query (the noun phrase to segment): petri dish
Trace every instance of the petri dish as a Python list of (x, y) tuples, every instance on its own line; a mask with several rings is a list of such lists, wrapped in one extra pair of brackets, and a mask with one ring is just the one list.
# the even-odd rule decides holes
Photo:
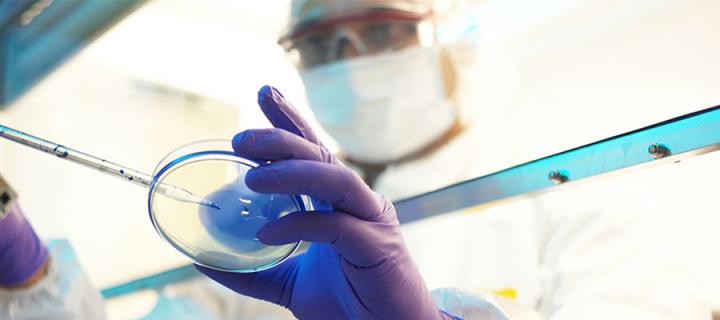
[[(153, 182), (150, 189), (148, 204), (150, 218), (156, 230), (162, 238), (180, 252), (197, 264), (218, 270), (234, 272), (257, 272), (280, 264), (298, 249), (300, 242), (276, 246), (264, 245), (255, 236), (256, 232), (264, 225), (294, 211), (312, 210), (311, 200), (305, 195), (265, 194), (252, 191), (245, 183), (245, 174), (251, 169), (258, 166), (258, 162), (240, 157), (230, 150), (230, 142), (221, 140), (205, 140), (180, 147), (163, 158), (155, 169)], [(216, 204), (217, 208), (199, 204), (175, 200), (156, 191), (159, 184), (168, 184), (181, 187)]]

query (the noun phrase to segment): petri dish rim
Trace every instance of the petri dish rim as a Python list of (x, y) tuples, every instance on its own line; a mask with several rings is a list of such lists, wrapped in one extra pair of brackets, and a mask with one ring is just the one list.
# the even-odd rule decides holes
[[(152, 207), (156, 186), (162, 176), (182, 167), (195, 162), (212, 160), (219, 161), (231, 161), (240, 163), (252, 167), (260, 166), (257, 162), (238, 156), (233, 151), (215, 150), (194, 152), (180, 156), (169, 162), (154, 174), (149, 190), (148, 197), (148, 214), (154, 228), (163, 240), (189, 259), (194, 263), (211, 269), (228, 272), (247, 273), (258, 272), (272, 268), (282, 263), (293, 255), (301, 245), (302, 241), (296, 242), (291, 249), (282, 257), (268, 264), (254, 268), (242, 269), (231, 269), (223, 268), (207, 264), (193, 257), (188, 251), (172, 241), (169, 236), (158, 224), (154, 216), (154, 211)], [(309, 199), (302, 195), (286, 195), (292, 197), (299, 210), (312, 210)], [(231, 158), (231, 160), (219, 158), (209, 158), (211, 159), (198, 158), (204, 156), (222, 156)], [(182, 147), (172, 151), (175, 152)], [(185, 146), (196, 144), (192, 143)], [(180, 164), (184, 164), (181, 166), (176, 166)], [(167, 160), (166, 156), (163, 161)]]
[[(177, 159), (182, 157), (182, 156), (198, 152), (212, 151), (215, 152), (233, 152), (226, 150), (216, 150), (208, 149), (201, 151), (189, 152), (183, 152), (183, 150), (193, 147), (202, 146), (206, 146), (211, 144), (224, 145), (230, 145), (231, 142), (225, 139), (214, 138), (216, 139), (206, 139), (190, 142), (175, 148), (169, 152), (161, 159), (153, 170), (153, 176), (156, 176), (158, 172), (168, 164)], [(174, 159), (170, 159), (177, 154), (182, 154), (181, 156), (178, 156)], [(247, 160), (247, 159), (240, 157), (239, 158)], [(218, 146), (213, 146), (214, 149)]]

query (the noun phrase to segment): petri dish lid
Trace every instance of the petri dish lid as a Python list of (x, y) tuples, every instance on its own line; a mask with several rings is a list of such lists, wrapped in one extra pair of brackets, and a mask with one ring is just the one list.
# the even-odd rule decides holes
[[(312, 210), (310, 199), (303, 195), (265, 194), (252, 191), (245, 183), (245, 175), (251, 169), (258, 166), (257, 162), (240, 157), (228, 150), (230, 141), (207, 140), (183, 146), (173, 151), (160, 162), (154, 173), (154, 178), (150, 190), (148, 203), (150, 218), (160, 236), (180, 252), (197, 264), (218, 270), (234, 272), (256, 272), (276, 266), (292, 255), (299, 246), (300, 242), (276, 246), (264, 245), (254, 235), (264, 225), (294, 211)], [(164, 195), (157, 191), (161, 184), (166, 184), (181, 187), (217, 205), (212, 207), (190, 202), (182, 202)]]

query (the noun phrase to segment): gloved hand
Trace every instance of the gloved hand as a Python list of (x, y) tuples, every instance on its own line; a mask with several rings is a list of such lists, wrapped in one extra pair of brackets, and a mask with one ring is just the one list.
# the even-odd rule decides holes
[(252, 159), (273, 161), (247, 172), (246, 183), (254, 191), (266, 193), (303, 194), (330, 204), (313, 212), (295, 212), (266, 225), (258, 231), (257, 236), (263, 243), (274, 245), (289, 243), (301, 240), (313, 242), (308, 251), (268, 270), (246, 274), (222, 272), (198, 266), (199, 271), (238, 293), (281, 305), (291, 310), (296, 317), (303, 319), (451, 319), (437, 308), (405, 247), (394, 207), (389, 201), (371, 191), (355, 173), (341, 164), (320, 142), (309, 126), (276, 89), (266, 86), (259, 91), (259, 106), (275, 128), (249, 130), (239, 133), (233, 140), (233, 148), (238, 155)]
[(18, 204), (14, 204), (7, 215), (0, 220), (0, 287), (15, 287), (24, 283), (44, 266), (48, 257), (48, 251), (44, 244), (39, 240), (32, 227), (25, 218)]

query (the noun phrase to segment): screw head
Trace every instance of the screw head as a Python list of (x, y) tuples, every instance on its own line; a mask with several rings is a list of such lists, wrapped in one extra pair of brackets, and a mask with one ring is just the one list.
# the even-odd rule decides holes
[(657, 143), (653, 144), (648, 147), (648, 153), (656, 159), (658, 159), (663, 158), (671, 154), (670, 150), (665, 146), (661, 144)]
[(564, 174), (557, 170), (555, 170), (548, 173), (548, 179), (557, 185), (568, 181), (569, 180), (568, 176)]

